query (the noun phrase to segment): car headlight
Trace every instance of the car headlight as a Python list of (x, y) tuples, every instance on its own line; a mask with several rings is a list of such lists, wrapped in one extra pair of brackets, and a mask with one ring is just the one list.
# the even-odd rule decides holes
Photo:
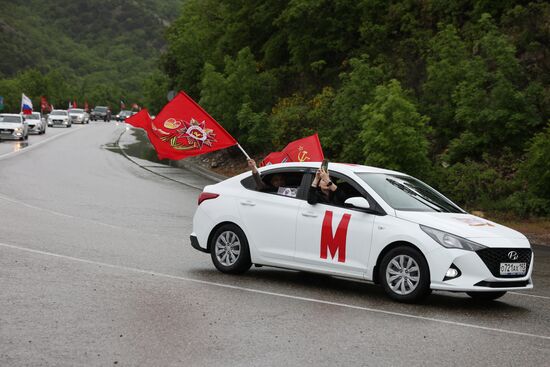
[(13, 130), (17, 133), (22, 133), (24, 129), (22, 127), (18, 127)]
[(426, 226), (420, 225), (420, 228), (433, 239), (438, 243), (444, 247), (449, 248), (456, 248), (470, 251), (474, 251), (481, 250), (487, 247), (477, 243), (455, 235)]

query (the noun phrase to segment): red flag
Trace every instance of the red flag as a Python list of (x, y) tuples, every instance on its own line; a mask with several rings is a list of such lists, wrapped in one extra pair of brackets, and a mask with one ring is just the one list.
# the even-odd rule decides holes
[(287, 154), (290, 162), (315, 162), (324, 160), (324, 156), (317, 132), (316, 134), (300, 139), (294, 141), (288, 144), (281, 152)]
[(41, 110), (44, 111), (48, 110), (50, 107), (48, 102), (45, 96), (41, 96)]
[(273, 152), (264, 158), (260, 164), (260, 167), (267, 166), (272, 164), (283, 163), (289, 161), (289, 157), (286, 153), (282, 152)]
[(73, 100), (72, 108), (73, 106), (73, 108), (77, 108), (77, 104), (76, 100)]
[(135, 126), (145, 124), (148, 137), (157, 152), (159, 159), (170, 159), (177, 160), (226, 148), (238, 144), (236, 140), (219, 125), (215, 120), (184, 92), (180, 92), (175, 98), (170, 101), (150, 123), (146, 124), (148, 114), (146, 109), (131, 117), (140, 116), (127, 122)]
[(89, 108), (88, 104), (87, 99), (84, 104), (84, 109), (86, 112), (90, 109)]
[(144, 129), (149, 132), (151, 125), (152, 121), (147, 109), (142, 109), (141, 111), (125, 119), (125, 122), (134, 126), (135, 127)]

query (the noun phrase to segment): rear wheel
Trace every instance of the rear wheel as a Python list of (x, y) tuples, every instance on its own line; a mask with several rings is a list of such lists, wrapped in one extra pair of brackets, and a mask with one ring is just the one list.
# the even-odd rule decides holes
[(430, 278), (428, 265), (425, 259), (419, 251), (411, 247), (403, 246), (399, 246), (389, 251), (382, 260), (379, 271), (379, 279), (385, 291), (391, 299), (401, 302), (410, 303), (417, 302), (421, 300), (431, 293), (430, 286)]
[(236, 274), (241, 274), (247, 271), (252, 266), (251, 262), (249, 248), (247, 239), (243, 231), (237, 226), (233, 224), (226, 224), (218, 228), (212, 237), (210, 245), (210, 251), (212, 260), (216, 268), (223, 273)]
[(508, 292), (505, 291), (499, 291), (495, 292), (467, 292), (468, 296), (469, 296), (474, 299), (478, 300), (487, 301), (491, 301), (499, 298), (503, 296)]

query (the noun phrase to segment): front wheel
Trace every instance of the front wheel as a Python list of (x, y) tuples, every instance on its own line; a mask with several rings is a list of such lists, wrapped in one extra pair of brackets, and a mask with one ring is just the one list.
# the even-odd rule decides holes
[(210, 245), (210, 251), (212, 260), (216, 268), (223, 273), (236, 274), (241, 274), (247, 271), (252, 266), (251, 262), (249, 248), (247, 239), (243, 231), (237, 226), (233, 224), (225, 224), (216, 230), (212, 238)]
[(430, 276), (428, 264), (422, 254), (417, 250), (411, 247), (403, 246), (399, 246), (389, 251), (382, 260), (379, 271), (379, 279), (385, 291), (391, 299), (401, 302), (410, 303), (417, 302), (421, 300), (431, 293), (430, 286)]
[(495, 300), (503, 296), (508, 292), (505, 291), (499, 291), (495, 292), (467, 292), (468, 296), (476, 300), (486, 301), (490, 301)]

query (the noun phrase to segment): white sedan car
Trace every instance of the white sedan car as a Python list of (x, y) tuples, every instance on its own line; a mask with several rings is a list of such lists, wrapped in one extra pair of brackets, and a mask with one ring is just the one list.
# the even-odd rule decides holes
[(72, 123), (68, 114), (67, 110), (55, 110), (51, 111), (48, 117), (48, 126), (53, 127), (57, 126), (72, 127)]
[(366, 166), (330, 163), (330, 179), (337, 188), (332, 200), (312, 204), (308, 202), (312, 182), (320, 163), (284, 163), (260, 168), (262, 184), (260, 188), (250, 173), (244, 173), (214, 185), (206, 186), (198, 200), (198, 207), (194, 217), (191, 244), (195, 249), (209, 253), (216, 268), (222, 272), (236, 274), (244, 272), (253, 264), (315, 272), (370, 281), (381, 284), (391, 299), (404, 302), (418, 301), (434, 290), (465, 292), (473, 298), (493, 300), (512, 290), (532, 289), (533, 253), (526, 237), (519, 232), (482, 218), (467, 213), (447, 198), (424, 183), (403, 173)]

